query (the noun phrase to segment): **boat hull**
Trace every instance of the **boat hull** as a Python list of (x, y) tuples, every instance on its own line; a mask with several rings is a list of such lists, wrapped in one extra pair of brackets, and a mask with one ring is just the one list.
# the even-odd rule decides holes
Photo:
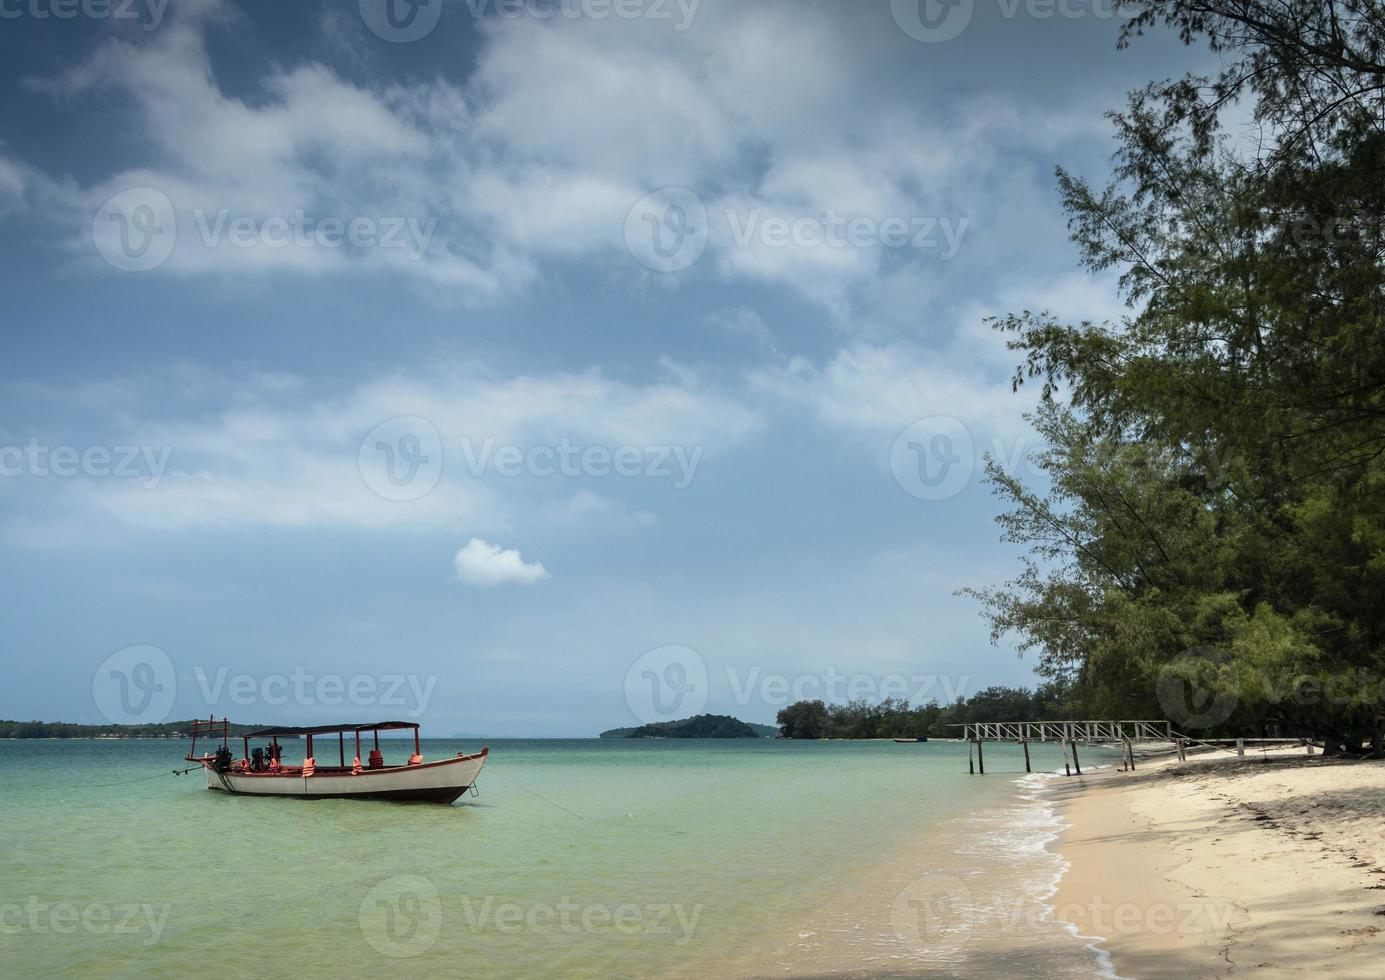
[(209, 789), (237, 795), (258, 796), (283, 796), (307, 799), (371, 799), (451, 804), (473, 786), (488, 756), (488, 747), (477, 754), (415, 765), (362, 771), (354, 774), (349, 770), (318, 768), (313, 775), (305, 777), (298, 773), (252, 773), (233, 771), (219, 774), (208, 765), (206, 772)]

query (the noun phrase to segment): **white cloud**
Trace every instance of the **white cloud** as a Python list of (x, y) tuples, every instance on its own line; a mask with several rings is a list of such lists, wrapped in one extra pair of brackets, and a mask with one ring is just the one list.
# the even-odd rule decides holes
[(1010, 384), (1022, 354), (1007, 349), (1007, 336), (997, 332), (987, 320), (994, 316), (1026, 310), (1048, 312), (1066, 322), (1116, 320), (1133, 312), (1120, 300), (1115, 274), (1088, 275), (1078, 272), (1057, 279), (1006, 284), (999, 296), (987, 302), (963, 303), (952, 331), (933, 346), (899, 340), (877, 343), (861, 341), (842, 346), (820, 364), (802, 356), (749, 373), (749, 387), (808, 408), (825, 424), (864, 430), (896, 430), (930, 416), (951, 416), (987, 432), (1012, 437), (1030, 431), (1021, 414), (1033, 407), (1032, 393), (1015, 394)]
[(758, 311), (752, 308), (743, 306), (720, 309), (708, 315), (708, 323), (734, 337), (744, 340), (770, 351), (776, 349), (773, 332)]
[[(212, 70), (204, 36), (208, 23), (235, 19), (233, 6), (209, 2), (193, 8), (171, 10), (167, 24), (140, 43), (109, 39), (87, 59), (53, 79), (29, 80), (32, 88), (65, 98), (115, 90), (127, 96), (151, 156), (146, 162), (69, 192), (69, 247), (89, 265), (98, 261), (91, 239), (91, 219), (111, 196), (134, 187), (151, 188), (167, 197), (173, 208), (176, 245), (158, 268), (162, 274), (193, 275), (228, 272), (322, 275), (360, 268), (411, 275), (462, 301), (489, 300), (520, 287), (535, 271), (525, 256), (514, 254), (509, 239), (473, 224), (490, 220), (485, 211), (458, 210), (452, 181), (465, 188), (472, 168), (458, 151), (456, 125), (466, 126), (466, 98), (453, 86), (442, 80), (386, 89), (351, 83), (326, 66), (310, 61), (264, 74), (252, 101), (226, 94)], [(336, 225), (354, 222), (372, 222), (370, 234), (348, 243)], [(398, 223), (411, 221), (418, 227), (447, 223), (447, 234), (400, 234)], [(254, 232), (239, 244), (224, 230), (232, 220), (248, 221)], [(308, 231), (282, 242), (284, 221), (301, 223)], [(314, 232), (324, 226), (326, 245)]]
[(504, 584), (531, 584), (551, 577), (540, 561), (526, 563), (517, 549), (504, 549), (478, 538), (472, 538), (466, 546), (457, 552), (455, 559), (457, 575), (462, 581), (472, 585), (489, 586)]
[[(880, 58), (912, 74), (922, 52), (877, 12), (889, 43), (864, 47), (855, 33), (862, 25), (828, 9), (705, 3), (686, 32), (660, 20), (493, 18), (485, 21), (472, 75), (388, 85), (352, 82), (331, 67), (311, 61), (269, 68), (246, 97), (229, 94), (214, 72), (204, 36), (238, 17), (229, 1), (173, 7), (160, 30), (137, 43), (113, 38), (59, 77), (30, 83), (63, 98), (115, 90), (127, 97), (150, 157), (80, 189), (67, 187), (66, 227), (74, 253), (92, 262), (91, 217), (111, 195), (133, 186), (152, 186), (167, 195), (176, 211), (177, 243), (160, 274), (336, 274), (351, 270), (404, 274), (430, 285), (432, 296), (467, 303), (493, 302), (540, 282), (541, 262), (548, 256), (596, 258), (627, 279), (644, 274), (622, 243), (623, 220), (636, 201), (655, 189), (681, 185), (695, 190), (708, 206), (711, 240), (701, 267), (725, 278), (775, 284), (799, 292), (845, 324), (901, 295), (926, 293), (947, 272), (936, 248), (737, 244), (727, 216), (821, 220), (830, 214), (871, 220), (967, 219), (970, 237), (989, 227), (1000, 240), (1032, 242), (1035, 221), (1061, 228), (1048, 200), (1047, 179), (1016, 168), (1014, 158), (1026, 148), (1049, 152), (1057, 133), (1086, 140), (1063, 107), (1048, 106), (1041, 121), (986, 96), (904, 99)], [(301, 212), (313, 219), (435, 220), (438, 231), (421, 257), (411, 248), (207, 244), (192, 215), (246, 217), (260, 225)], [(17, 197), (21, 172), (0, 161), (0, 197)], [(328, 23), (329, 40), (345, 29)]]
[(19, 198), (23, 194), (25, 187), (25, 180), (23, 171), (17, 163), (0, 155), (0, 201), (7, 197)]
[(841, 349), (819, 366), (803, 358), (794, 358), (784, 366), (752, 373), (751, 384), (790, 402), (811, 408), (820, 420), (833, 426), (894, 432), (916, 421), (933, 416), (951, 416), (968, 423), (1010, 427), (1018, 423), (1021, 405), (1011, 393), (1007, 379), (990, 375), (974, 362), (960, 368), (950, 352), (905, 344), (882, 346), (858, 344)]
[[(112, 445), (146, 446), (168, 454), (168, 468), (160, 480), (66, 480), (46, 490), (48, 501), (69, 513), (71, 522), (169, 529), (238, 527), (447, 528), (503, 532), (535, 515), (561, 515), (576, 506), (584, 519), (631, 520), (610, 501), (565, 477), (536, 478), (523, 484), (531, 494), (521, 501), (516, 483), (500, 484), (469, 471), (466, 452), (483, 452), (485, 446), (555, 446), (563, 439), (580, 447), (676, 447), (713, 457), (760, 431), (762, 419), (736, 395), (707, 387), (689, 370), (668, 363), (665, 376), (640, 383), (612, 379), (597, 371), (499, 377), (477, 365), (446, 365), (426, 374), (386, 376), (333, 394), (309, 393), (302, 378), (258, 373), (231, 379), (188, 368), (139, 379), (115, 379), (58, 389), (28, 384), (25, 398), (103, 412), (113, 428), (102, 439)], [(365, 441), (380, 425), (402, 417), (418, 417), (425, 443), (432, 428), (438, 449), (424, 448), (437, 483), (417, 485), (422, 494), (396, 494), (373, 469), (384, 465)], [(167, 408), (151, 408), (171, 391), (195, 392), (200, 405), (213, 405), (195, 415), (167, 416)], [(46, 444), (62, 444), (64, 433), (32, 433)]]

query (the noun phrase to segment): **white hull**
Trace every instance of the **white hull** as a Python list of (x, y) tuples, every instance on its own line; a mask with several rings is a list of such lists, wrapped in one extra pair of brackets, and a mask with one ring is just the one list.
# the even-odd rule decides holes
[(209, 789), (247, 795), (286, 796), (305, 798), (374, 798), (451, 803), (474, 784), (488, 754), (486, 749), (478, 754), (416, 765), (363, 771), (354, 775), (348, 770), (318, 768), (314, 775), (229, 772), (220, 775), (208, 765), (206, 772)]

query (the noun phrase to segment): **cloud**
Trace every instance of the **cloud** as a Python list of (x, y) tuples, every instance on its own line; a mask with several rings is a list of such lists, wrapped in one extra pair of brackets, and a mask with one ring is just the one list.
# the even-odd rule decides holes
[(1094, 275), (1078, 272), (1052, 280), (1028, 280), (1006, 283), (997, 295), (986, 301), (973, 300), (961, 304), (951, 332), (933, 328), (939, 339), (930, 345), (903, 340), (875, 343), (863, 341), (842, 345), (820, 362), (801, 356), (750, 371), (746, 379), (749, 388), (810, 410), (827, 425), (869, 431), (892, 430), (931, 416), (950, 416), (993, 433), (1012, 436), (1030, 431), (1021, 414), (1032, 406), (1032, 394), (1016, 394), (1010, 386), (1020, 355), (1006, 347), (1006, 338), (993, 329), (987, 318), (1023, 310), (1046, 311), (1070, 322), (1116, 320), (1133, 312), (1120, 300), (1115, 273)]
[(759, 312), (752, 308), (741, 306), (717, 310), (708, 315), (708, 323), (730, 335), (772, 352), (776, 349), (772, 331)]
[[(660, 188), (690, 187), (707, 206), (707, 253), (687, 275), (775, 285), (808, 298), (845, 326), (903, 296), (934, 295), (951, 278), (946, 235), (917, 233), (922, 222), (968, 223), (955, 244), (962, 255), (986, 242), (1014, 251), (1063, 232), (1050, 207), (1047, 169), (1016, 163), (1029, 150), (1049, 155), (1057, 132), (1074, 141), (1094, 136), (1065, 122), (1074, 114), (1049, 104), (1041, 118), (966, 89), (946, 99), (901, 99), (922, 72), (918, 46), (893, 27), (885, 10), (867, 22), (822, 8), (705, 3), (687, 31), (657, 20), (486, 18), (470, 75), (383, 84), (340, 39), (360, 37), (359, 25), (337, 15), (323, 21), (326, 54), (338, 63), (275, 63), (233, 90), (214, 71), (206, 34), (234, 26), (241, 14), (227, 1), (170, 8), (166, 24), (143, 40), (109, 39), (73, 68), (29, 84), (59, 101), (116, 91), (127, 100), (147, 157), (79, 188), (45, 177), (69, 199), (58, 222), (73, 253), (97, 269), (91, 220), (112, 196), (134, 187), (151, 187), (170, 201), (177, 235), (157, 274), (334, 275), (360, 270), (409, 276), (429, 287), (432, 298), (468, 304), (495, 303), (540, 284), (545, 260), (582, 258), (629, 282), (646, 273), (624, 246), (624, 221), (637, 201)], [(800, 239), (782, 245), (759, 231), (780, 224), (851, 221), (907, 223), (910, 246), (891, 246), (870, 235), (847, 246)], [(284, 246), (281, 223), (301, 213), (309, 223), (410, 220), (436, 229), (426, 237), (378, 228), (361, 244), (322, 246), (311, 233)], [(37, 181), (14, 164), (0, 161), (0, 208)], [(206, 230), (236, 220), (254, 229), (240, 244)], [(861, 30), (888, 32), (862, 45)], [(930, 69), (942, 73), (971, 70), (954, 64)]]
[(6, 197), (18, 198), (23, 194), (26, 182), (22, 168), (15, 162), (0, 155), (0, 201), (4, 201)]
[(469, 584), (481, 586), (492, 586), (502, 584), (531, 584), (551, 577), (541, 562), (526, 563), (517, 549), (504, 549), (478, 538), (472, 538), (466, 546), (457, 552), (454, 560), (459, 579)]
[[(630, 519), (616, 505), (562, 474), (502, 480), (491, 470), (472, 471), (505, 445), (527, 450), (558, 445), (649, 448), (676, 447), (712, 458), (757, 434), (762, 418), (736, 394), (708, 387), (693, 372), (669, 362), (663, 376), (638, 382), (613, 379), (597, 370), (500, 377), (480, 364), (441, 365), (428, 372), (390, 374), (333, 392), (311, 390), (303, 378), (263, 373), (227, 376), (184, 366), (160, 374), (61, 387), (26, 384), (22, 393), (29, 403), (76, 409), (83, 417), (83, 442), (146, 447), (169, 460), (159, 479), (64, 480), (44, 490), (45, 505), (58, 508), (72, 526), (224, 530), (241, 526), (505, 530), (532, 517), (579, 507), (584, 519)], [(77, 434), (58, 427), (14, 435), (53, 446), (73, 441)], [(99, 417), (107, 421), (99, 435), (91, 427)]]
[[(454, 138), (467, 124), (466, 100), (456, 87), (442, 80), (390, 88), (351, 82), (326, 65), (311, 61), (268, 68), (249, 99), (227, 94), (216, 76), (207, 50), (206, 30), (235, 19), (235, 8), (225, 3), (170, 11), (169, 22), (140, 43), (110, 38), (81, 62), (52, 78), (28, 80), (31, 88), (63, 100), (115, 91), (129, 98), (136, 128), (150, 151), (147, 160), (69, 192), (66, 226), (71, 253), (95, 269), (100, 255), (124, 269), (100, 243), (92, 249), (92, 221), (118, 193), (141, 190), (111, 217), (133, 227), (138, 205), (168, 208), (167, 256), (140, 269), (158, 268), (160, 274), (201, 275), (216, 273), (326, 275), (362, 268), (412, 276), (463, 302), (490, 300), (515, 290), (534, 273), (526, 257), (512, 253), (507, 238), (475, 223), (489, 221), (484, 211), (459, 210), (451, 201), (454, 179), (464, 188), (472, 170)], [(433, 234), (446, 221), (446, 233)]]
[(918, 420), (934, 416), (956, 417), (966, 423), (981, 422), (1007, 426), (1018, 422), (1019, 404), (1011, 393), (1007, 379), (990, 376), (976, 364), (959, 369), (948, 352), (909, 344), (879, 345), (857, 344), (839, 349), (820, 366), (804, 358), (793, 358), (786, 365), (752, 372), (751, 383), (759, 389), (813, 411), (820, 421), (832, 426), (871, 431), (895, 431)]

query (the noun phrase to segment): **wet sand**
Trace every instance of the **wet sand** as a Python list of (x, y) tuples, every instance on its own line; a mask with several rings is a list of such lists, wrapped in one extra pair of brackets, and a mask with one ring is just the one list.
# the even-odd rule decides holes
[(1114, 973), (1124, 977), (1165, 978), (1239, 976), (1298, 977), (1309, 973), (1344, 978), (1378, 978), (1385, 974), (1385, 774), (1385, 762), (1340, 762), (1307, 756), (1299, 749), (1270, 756), (1220, 754), (1206, 760), (1142, 765), (1133, 773), (1108, 770), (1089, 776), (1055, 780), (1051, 791), (1069, 825), (1055, 845), (1069, 865), (1054, 899), (1057, 916), (1072, 923), (1082, 937), (1103, 937), (1096, 947), (1108, 952)]

